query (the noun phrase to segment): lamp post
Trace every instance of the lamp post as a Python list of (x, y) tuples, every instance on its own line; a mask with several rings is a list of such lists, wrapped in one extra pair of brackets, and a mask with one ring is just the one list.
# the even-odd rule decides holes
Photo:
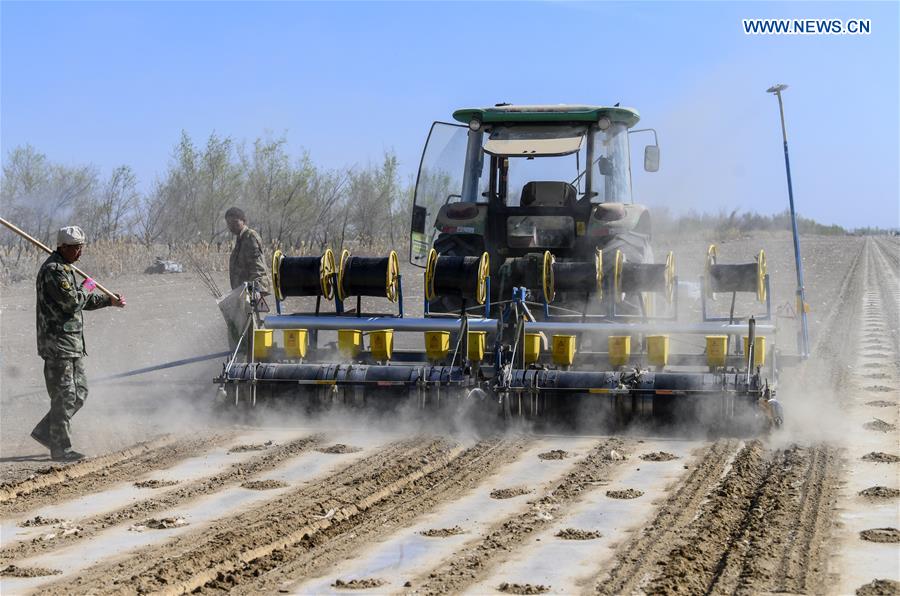
[(809, 355), (809, 340), (807, 315), (808, 307), (805, 300), (805, 293), (803, 279), (803, 270), (799, 242), (799, 236), (794, 204), (787, 139), (783, 106), (782, 93), (788, 86), (784, 84), (775, 84), (766, 91), (775, 95), (778, 100), (783, 137), (784, 153), (789, 199), (797, 282), (797, 306), (801, 321), (801, 335), (799, 339), (801, 355), (806, 359)]

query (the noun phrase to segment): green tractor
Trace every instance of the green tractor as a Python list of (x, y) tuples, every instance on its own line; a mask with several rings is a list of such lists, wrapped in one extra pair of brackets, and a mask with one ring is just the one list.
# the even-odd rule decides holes
[[(492, 108), (455, 110), (453, 116), (458, 123), (434, 122), (420, 162), (411, 223), (410, 263), (425, 268), (432, 248), (439, 255), (489, 256), (492, 301), (507, 297), (513, 287), (543, 288), (544, 256), (549, 251), (557, 261), (600, 261), (599, 278), (614, 275), (617, 262), (652, 263), (650, 212), (646, 207), (632, 202), (630, 135), (642, 132), (653, 133), (654, 143), (644, 149), (644, 170), (655, 173), (659, 166), (659, 151), (654, 130), (634, 130), (640, 116), (632, 108), (571, 105), (536, 106), (499, 104)], [(460, 300), (445, 295), (429, 302), (434, 312), (451, 312), (460, 309)], [(564, 296), (556, 302), (576, 307), (577, 298)]]
[[(703, 321), (678, 321), (678, 284), (672, 252), (657, 264), (650, 249), (650, 215), (646, 207), (632, 203), (630, 137), (636, 133), (653, 133), (654, 143), (644, 148), (644, 170), (656, 172), (660, 159), (654, 130), (634, 130), (639, 114), (622, 107), (499, 105), (491, 108), (457, 110), (454, 123), (433, 123), (419, 167), (411, 223), (410, 263), (423, 267), (424, 311), (421, 316), (403, 309), (403, 279), (395, 250), (386, 256), (334, 255), (329, 248), (320, 256), (274, 256), (272, 266), (276, 313), (268, 313), (259, 326), (249, 317), (243, 339), (248, 358), (236, 362), (240, 344), (216, 381), (235, 404), (270, 399), (298, 401), (313, 409), (344, 405), (427, 409), (460, 408), (486, 420), (518, 418), (564, 422), (590, 431), (648, 421), (669, 425), (695, 420), (713, 427), (769, 428), (781, 424), (782, 414), (774, 392), (779, 367), (786, 360), (778, 353), (764, 252), (748, 263), (718, 263), (716, 247), (710, 245), (700, 287)], [(294, 297), (315, 297), (315, 312), (290, 312), (285, 301)], [(731, 296), (731, 311), (723, 317), (706, 303), (717, 295)], [(756, 297), (748, 312), (734, 312), (737, 293)], [(396, 315), (383, 310), (391, 302), (397, 306)], [(283, 333), (280, 347), (274, 333)]]

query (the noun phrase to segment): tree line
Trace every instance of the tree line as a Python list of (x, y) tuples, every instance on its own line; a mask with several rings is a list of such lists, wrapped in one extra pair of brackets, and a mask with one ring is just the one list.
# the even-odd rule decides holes
[[(390, 247), (402, 250), (407, 241), (414, 179), (401, 180), (398, 157), (389, 150), (378, 164), (336, 169), (318, 167), (306, 150), (292, 158), (285, 137), (260, 137), (249, 144), (213, 133), (200, 145), (183, 131), (163, 174), (144, 192), (132, 167), (121, 164), (104, 177), (93, 164), (71, 166), (56, 163), (31, 145), (16, 146), (4, 156), (0, 184), (0, 208), (4, 216), (48, 243), (54, 242), (56, 228), (74, 222), (83, 227), (91, 240), (123, 240), (146, 245), (222, 244), (231, 240), (223, 220), (224, 211), (233, 204), (242, 208), (268, 245), (313, 252), (350, 243), (359, 248)], [(725, 236), (763, 230), (790, 230), (788, 211), (771, 215), (734, 211), (728, 212), (675, 214), (664, 207), (652, 208), (654, 233), (714, 233)], [(849, 232), (839, 225), (825, 225), (801, 216), (797, 222), (801, 233), (844, 234)], [(7, 246), (21, 242), (11, 234), (0, 230), (0, 243)]]
[[(361, 247), (384, 241), (404, 243), (408, 230), (412, 182), (401, 180), (397, 156), (391, 151), (385, 153), (380, 163), (332, 170), (317, 166), (305, 150), (299, 157), (290, 157), (286, 138), (259, 137), (250, 145), (214, 133), (200, 146), (184, 131), (171, 154), (167, 169), (148, 191), (141, 192), (135, 171), (128, 165), (119, 166), (103, 177), (94, 165), (69, 166), (54, 162), (31, 145), (16, 146), (4, 156), (0, 194), (3, 215), (45, 242), (53, 243), (56, 229), (72, 222), (82, 226), (91, 240), (127, 240), (150, 246), (157, 244), (219, 244), (230, 239), (222, 216), (228, 207), (240, 206), (267, 243), (274, 246), (320, 248), (351, 242)], [(8, 245), (19, 241), (4, 231), (1, 242)]]

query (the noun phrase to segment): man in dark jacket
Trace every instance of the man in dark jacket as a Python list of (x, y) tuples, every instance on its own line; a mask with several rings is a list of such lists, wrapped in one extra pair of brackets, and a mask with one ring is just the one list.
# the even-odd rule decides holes
[(233, 289), (246, 282), (256, 282), (258, 290), (264, 294), (269, 294), (269, 284), (268, 273), (264, 259), (264, 253), (261, 239), (258, 233), (247, 226), (247, 218), (244, 212), (236, 207), (230, 207), (225, 214), (225, 218), (228, 228), (236, 237), (235, 245), (230, 256), (229, 265), (230, 284)]
[(36, 284), (37, 307), (36, 312), (38, 353), (44, 360), (44, 377), (51, 403), (50, 410), (32, 431), (31, 437), (51, 451), (51, 458), (55, 461), (71, 462), (82, 459), (84, 455), (72, 450), (69, 429), (70, 418), (84, 405), (88, 392), (83, 360), (86, 355), (83, 333), (83, 310), (92, 310), (109, 306), (125, 307), (126, 302), (123, 296), (111, 300), (108, 296), (91, 294), (97, 284), (88, 277), (79, 285), (71, 265), (80, 258), (85, 240), (84, 232), (77, 226), (60, 228), (57, 237), (57, 248), (45, 261), (38, 272)]

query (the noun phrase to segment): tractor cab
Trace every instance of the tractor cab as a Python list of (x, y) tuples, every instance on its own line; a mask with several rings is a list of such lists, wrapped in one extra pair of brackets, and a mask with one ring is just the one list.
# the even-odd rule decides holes
[[(449, 255), (478, 255), (488, 251), (494, 272), (506, 261), (550, 250), (559, 258), (582, 258), (601, 248), (620, 231), (635, 231), (649, 236), (649, 216), (643, 207), (632, 204), (629, 131), (639, 120), (637, 112), (629, 108), (586, 106), (522, 106), (502, 105), (490, 108), (457, 110), (452, 116), (458, 123), (434, 122), (420, 162), (412, 217), (410, 263), (425, 266), (430, 249)], [(645, 152), (645, 168), (654, 172), (658, 164), (658, 147), (652, 145)]]

